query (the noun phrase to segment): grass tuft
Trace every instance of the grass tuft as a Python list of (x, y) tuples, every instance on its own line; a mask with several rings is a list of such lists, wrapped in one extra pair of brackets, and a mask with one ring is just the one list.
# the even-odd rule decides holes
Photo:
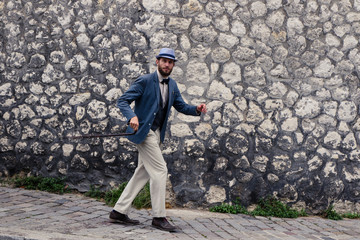
[(112, 206), (114, 206), (118, 199), (121, 195), (125, 188), (127, 184), (127, 182), (123, 182), (125, 183), (120, 184), (118, 188), (110, 190), (105, 193), (105, 199), (104, 199), (107, 205)]
[(245, 214), (255, 216), (275, 217), (288, 218), (295, 218), (301, 216), (308, 216), (304, 210), (299, 211), (292, 209), (278, 200), (274, 197), (267, 197), (259, 201), (257, 206), (254, 210), (249, 212), (246, 208), (240, 205), (236, 201), (234, 205), (224, 203), (220, 205), (212, 207), (209, 210), (212, 212), (228, 213), (235, 214)]
[(70, 191), (65, 183), (65, 179), (63, 178), (56, 178), (36, 176), (31, 176), (29, 177), (21, 177), (23, 178), (17, 177), (14, 181), (15, 187), (26, 188), (24, 189), (34, 190), (47, 191), (45, 192), (57, 193), (62, 194)]
[(242, 206), (236, 202), (232, 205), (226, 203), (222, 203), (221, 205), (211, 207), (209, 210), (212, 212), (226, 213), (237, 214), (249, 214), (249, 213), (246, 208)]
[(333, 205), (330, 205), (323, 213), (323, 217), (334, 220), (341, 220), (344, 218), (339, 214), (333, 209)]
[(100, 190), (100, 188), (93, 185), (90, 185), (90, 190), (85, 193), (84, 195), (91, 198), (96, 198), (94, 199), (100, 200), (104, 199), (105, 195), (105, 193), (104, 192)]
[(344, 218), (355, 219), (359, 219), (360, 217), (360, 213), (346, 213), (341, 216)]
[(254, 211), (251, 212), (251, 215), (258, 216), (263, 216), (267, 217), (271, 216), (273, 217), (288, 218), (296, 218), (300, 216), (306, 216), (306, 215), (305, 211), (300, 211), (300, 212), (294, 209), (292, 209), (288, 206), (284, 204), (280, 201), (274, 197), (269, 197), (261, 199), (258, 203), (258, 206), (256, 207)]

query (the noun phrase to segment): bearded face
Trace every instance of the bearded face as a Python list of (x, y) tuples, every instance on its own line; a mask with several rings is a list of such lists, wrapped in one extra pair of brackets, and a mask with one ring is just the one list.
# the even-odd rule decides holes
[(168, 77), (171, 73), (175, 64), (174, 60), (166, 58), (161, 58), (156, 60), (156, 63), (158, 67), (158, 70), (163, 77)]

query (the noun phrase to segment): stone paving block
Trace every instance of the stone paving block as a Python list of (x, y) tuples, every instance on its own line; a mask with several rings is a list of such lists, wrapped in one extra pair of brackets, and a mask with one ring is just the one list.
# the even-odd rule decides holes
[(177, 233), (172, 235), (175, 235), (171, 237), (175, 239), (186, 240), (192, 240), (194, 239), (189, 236), (183, 233)]
[(242, 225), (243, 223), (237, 219), (225, 219), (224, 221), (228, 223), (237, 230), (240, 231), (244, 231), (247, 229)]
[(226, 226), (230, 225), (223, 220), (224, 219), (214, 218), (209, 219), (215, 224), (218, 226), (223, 227), (221, 226)]
[(246, 229), (245, 231), (259, 231), (262, 230), (256, 226), (245, 226), (245, 230)]
[(99, 216), (100, 215), (92, 214), (87, 214), (74, 218), (74, 220), (83, 221), (89, 220), (94, 218), (98, 218)]

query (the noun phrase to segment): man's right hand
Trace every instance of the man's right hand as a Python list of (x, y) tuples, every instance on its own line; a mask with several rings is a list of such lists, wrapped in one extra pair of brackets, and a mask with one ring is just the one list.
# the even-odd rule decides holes
[(139, 126), (139, 122), (137, 116), (136, 116), (132, 118), (131, 118), (129, 123), (130, 127), (134, 129), (134, 131), (137, 131)]

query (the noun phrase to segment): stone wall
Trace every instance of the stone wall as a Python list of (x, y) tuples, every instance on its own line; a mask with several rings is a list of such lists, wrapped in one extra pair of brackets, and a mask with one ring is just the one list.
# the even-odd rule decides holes
[(177, 204), (192, 207), (205, 207), (221, 202), (239, 199), (242, 204), (248, 205), (267, 195), (273, 195), (295, 206), (305, 207), (315, 212), (334, 204), (338, 211), (360, 211), (360, 120), (358, 116), (358, 106), (360, 102), (359, 71), (360, 0), (221, 0), (217, 1), (205, 0), (97, 0), (2, 0), (0, 6), (0, 176), (10, 176), (21, 171), (36, 175), (66, 177), (68, 182), (80, 190), (87, 190), (90, 184), (110, 188), (129, 178), (136, 166), (137, 155), (135, 146), (123, 138), (116, 137), (70, 141), (67, 137), (73, 134), (104, 133), (117, 133), (126, 122), (116, 106), (116, 100), (138, 76), (155, 70), (155, 57), (161, 47), (175, 48), (178, 60), (172, 76), (176, 80), (185, 100), (190, 104), (207, 103), (209, 112), (199, 119), (172, 112), (164, 153), (168, 164), (173, 193)]

